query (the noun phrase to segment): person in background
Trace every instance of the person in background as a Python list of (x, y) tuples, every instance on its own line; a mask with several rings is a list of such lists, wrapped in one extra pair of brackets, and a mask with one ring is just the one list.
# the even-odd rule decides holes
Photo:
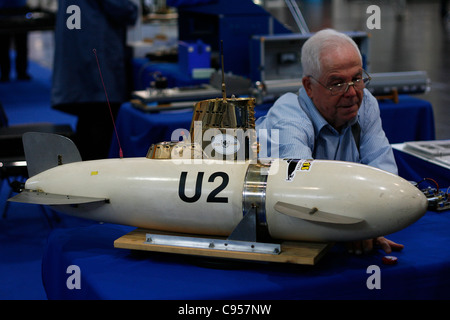
[[(59, 0), (55, 32), (55, 48), (51, 97), (52, 108), (78, 116), (74, 141), (79, 149), (83, 160), (99, 159), (108, 157), (109, 149), (113, 131), (113, 123), (107, 101), (108, 96), (113, 117), (117, 114), (121, 104), (129, 99), (129, 94), (127, 78), (127, 65), (132, 56), (127, 54), (126, 39), (127, 26), (133, 25), (136, 21), (138, 13), (138, 7), (132, 2), (128, 0), (81, 0), (75, 1)], [(71, 5), (75, 5), (80, 9), (73, 11)], [(102, 74), (101, 78), (99, 68)]]
[[(5, 82), (10, 81), (11, 62), (10, 53), (10, 49), (13, 44), (16, 53), (15, 62), (16, 75), (18, 80), (28, 80), (31, 78), (27, 72), (28, 66), (28, 32), (11, 30), (7, 32), (0, 32), (0, 68), (1, 76), (0, 81)], [(26, 4), (27, 0), (0, 0), (0, 16), (3, 16), (2, 19), (10, 17), (21, 16), (25, 19), (28, 8)]]
[[(309, 38), (302, 47), (301, 60), (303, 72), (302, 85), (298, 94), (288, 93), (280, 97), (265, 116), (258, 119), (256, 123), (257, 132), (267, 133), (266, 141), (277, 144), (277, 142), (271, 140), (270, 131), (276, 129), (279, 135), (279, 158), (321, 159), (347, 161), (361, 163), (379, 168), (397, 175), (397, 168), (391, 147), (382, 127), (378, 102), (365, 87), (371, 77), (363, 70), (361, 54), (355, 42), (346, 35), (331, 29), (324, 29)], [(387, 253), (402, 249), (403, 245), (397, 244), (383, 237), (352, 243), (351, 250), (357, 253), (371, 250), (375, 244), (379, 244)]]

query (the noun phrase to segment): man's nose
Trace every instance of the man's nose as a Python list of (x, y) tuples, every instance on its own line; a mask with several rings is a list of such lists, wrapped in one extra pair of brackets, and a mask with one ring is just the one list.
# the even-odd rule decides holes
[(347, 84), (347, 86), (346, 90), (344, 94), (344, 96), (349, 97), (356, 96), (356, 90), (354, 86), (354, 83), (350, 84)]

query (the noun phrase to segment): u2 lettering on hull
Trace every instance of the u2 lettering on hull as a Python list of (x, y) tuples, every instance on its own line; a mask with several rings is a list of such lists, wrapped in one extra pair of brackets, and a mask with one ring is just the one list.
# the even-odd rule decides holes
[[(181, 200), (188, 203), (193, 203), (199, 200), (201, 196), (203, 182), (204, 172), (198, 172), (197, 175), (195, 185), (195, 192), (193, 196), (186, 196), (186, 181), (188, 173), (187, 171), (183, 171), (180, 176), (178, 194)], [(221, 184), (214, 189), (208, 194), (206, 202), (215, 203), (228, 203), (228, 197), (219, 196), (219, 193), (226, 188), (229, 182), (229, 177), (227, 173), (223, 172), (215, 172), (210, 175), (208, 179), (208, 183), (214, 182), (217, 179), (222, 179)]]

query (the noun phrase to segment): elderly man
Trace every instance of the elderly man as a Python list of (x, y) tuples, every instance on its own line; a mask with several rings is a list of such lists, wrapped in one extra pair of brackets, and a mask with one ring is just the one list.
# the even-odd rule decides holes
[[(391, 147), (382, 128), (378, 102), (364, 86), (370, 81), (370, 76), (363, 70), (361, 54), (355, 42), (345, 34), (327, 28), (317, 33), (307, 40), (303, 46), (301, 59), (303, 71), (302, 86), (298, 94), (288, 93), (279, 98), (265, 117), (258, 118), (256, 125), (260, 140), (266, 138), (271, 142), (271, 149), (278, 145), (278, 157), (283, 158), (323, 159), (348, 161), (366, 164), (397, 174), (397, 168)], [(388, 253), (403, 246), (381, 237), (377, 239), (353, 243), (351, 249), (358, 253), (372, 249), (374, 244), (379, 244)], [(279, 142), (269, 135), (277, 130)], [(268, 137), (263, 136), (264, 131), (268, 133)]]

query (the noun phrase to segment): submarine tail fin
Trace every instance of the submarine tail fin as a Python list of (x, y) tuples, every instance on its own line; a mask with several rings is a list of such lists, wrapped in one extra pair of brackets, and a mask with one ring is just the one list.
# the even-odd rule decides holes
[(354, 224), (359, 223), (364, 221), (363, 219), (345, 216), (331, 213), (323, 212), (316, 208), (308, 208), (284, 202), (279, 201), (274, 205), (274, 209), (279, 212), (293, 217), (309, 221), (317, 222), (321, 222), (333, 224)]
[(82, 161), (81, 155), (73, 141), (66, 137), (56, 134), (36, 132), (26, 132), (22, 138), (28, 172), (29, 177), (30, 177), (56, 166), (69, 163)]

